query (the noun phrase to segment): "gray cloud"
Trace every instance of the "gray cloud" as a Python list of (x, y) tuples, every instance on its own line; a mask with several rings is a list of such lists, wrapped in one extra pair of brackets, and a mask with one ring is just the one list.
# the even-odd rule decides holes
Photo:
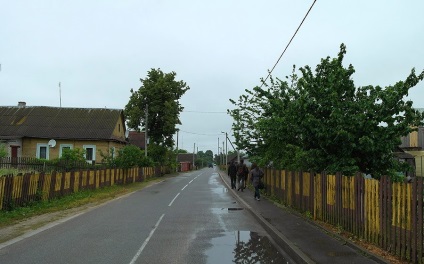
[[(175, 71), (178, 79), (184, 80), (191, 88), (181, 101), (188, 112), (181, 113), (182, 124), (179, 145), (191, 152), (194, 142), (200, 149), (216, 152), (218, 137), (222, 143), (221, 131), (230, 132), (232, 120), (227, 114), (202, 112), (224, 112), (232, 106), (227, 99), (235, 99), (247, 89), (252, 89), (274, 64), (288, 42), (313, 1), (225, 1), (146, 1), (47, 1), (9, 1), (3, 4), (0, 13), (0, 63), (2, 67), (0, 74), (1, 105), (16, 105), (18, 101), (26, 101), (28, 105), (59, 106), (58, 82), (62, 82), (62, 107), (96, 107), (123, 108), (129, 99), (131, 88), (137, 89), (140, 85), (139, 78), (144, 78), (150, 68), (161, 68), (164, 72)], [(318, 1), (273, 74), (278, 77), (289, 75), (293, 64), (315, 66), (323, 57), (336, 55), (342, 41), (347, 47), (346, 64), (352, 63), (356, 70), (354, 77), (356, 85), (389, 85), (405, 78), (414, 66), (418, 70), (424, 69), (424, 35), (424, 24), (421, 13), (424, 8), (424, 2), (420, 0), (400, 1), (359, 1)], [(424, 107), (424, 86), (421, 84), (411, 90), (409, 99), (414, 100), (414, 107)]]

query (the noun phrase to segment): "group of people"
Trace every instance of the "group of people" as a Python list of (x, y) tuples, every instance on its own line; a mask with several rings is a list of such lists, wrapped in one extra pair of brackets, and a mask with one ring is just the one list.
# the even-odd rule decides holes
[(251, 169), (250, 171), (244, 163), (244, 160), (240, 160), (240, 164), (235, 164), (233, 161), (229, 164), (228, 169), (228, 174), (231, 180), (231, 189), (237, 189), (237, 191), (243, 191), (246, 187), (246, 183), (248, 178), (250, 174), (250, 180), (255, 190), (254, 198), (259, 201), (260, 199), (260, 193), (259, 189), (261, 180), (264, 174), (262, 170), (260, 170), (256, 163), (252, 163)]

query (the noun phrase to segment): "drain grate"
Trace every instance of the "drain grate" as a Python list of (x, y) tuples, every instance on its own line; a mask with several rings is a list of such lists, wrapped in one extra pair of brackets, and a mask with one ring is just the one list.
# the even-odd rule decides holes
[(245, 208), (228, 208), (228, 211), (235, 211), (242, 210)]

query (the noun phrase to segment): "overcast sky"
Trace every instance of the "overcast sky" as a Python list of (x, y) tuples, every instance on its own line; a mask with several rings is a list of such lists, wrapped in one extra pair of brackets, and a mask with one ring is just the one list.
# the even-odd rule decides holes
[[(313, 0), (269, 0), (265, 1), (237, 0), (198, 1), (192, 0), (98, 0), (64, 0), (12, 1), (0, 0), (0, 105), (7, 106), (17, 105), (18, 101), (25, 101), (28, 106), (60, 106), (60, 98), (62, 107), (105, 108), (123, 109), (129, 100), (131, 88), (136, 89), (140, 87), (140, 78), (145, 78), (150, 68), (160, 68), (165, 72), (176, 71), (178, 80), (184, 80), (191, 89), (180, 100), (185, 109), (181, 116), (179, 147), (192, 152), (195, 144), (197, 150), (212, 150), (215, 154), (218, 149), (218, 137), (221, 147), (224, 137), (221, 131), (231, 133), (232, 118), (225, 111), (232, 108), (229, 98), (236, 99), (248, 89), (260, 84), (260, 78), (265, 78), (268, 70), (272, 68), (312, 4)], [(290, 74), (294, 64), (298, 67), (309, 65), (313, 68), (326, 56), (336, 57), (341, 42), (348, 46), (344, 65), (352, 64), (357, 71), (353, 76), (356, 86), (371, 85), (386, 86), (405, 79), (414, 66), (418, 72), (424, 70), (424, 0), (357, 0), (353, 1), (333, 0), (318, 0), (291, 44), (274, 71), (273, 76), (281, 78)], [(424, 83), (410, 89), (409, 99), (414, 100), (414, 107), (424, 108)], [(61, 82), (61, 97), (59, 91), (59, 82)]]

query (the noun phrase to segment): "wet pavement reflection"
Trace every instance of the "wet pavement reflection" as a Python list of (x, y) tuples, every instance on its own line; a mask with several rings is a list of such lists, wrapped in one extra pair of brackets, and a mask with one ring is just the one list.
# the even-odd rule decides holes
[(214, 238), (211, 241), (212, 247), (208, 250), (206, 252), (208, 259), (207, 263), (261, 263), (266, 264), (270, 263), (287, 264), (288, 262), (266, 236), (262, 236), (255, 232), (245, 231), (236, 231), (223, 233), (222, 236)]
[(226, 188), (212, 188), (211, 191), (216, 194), (219, 194), (228, 193), (228, 189)]

